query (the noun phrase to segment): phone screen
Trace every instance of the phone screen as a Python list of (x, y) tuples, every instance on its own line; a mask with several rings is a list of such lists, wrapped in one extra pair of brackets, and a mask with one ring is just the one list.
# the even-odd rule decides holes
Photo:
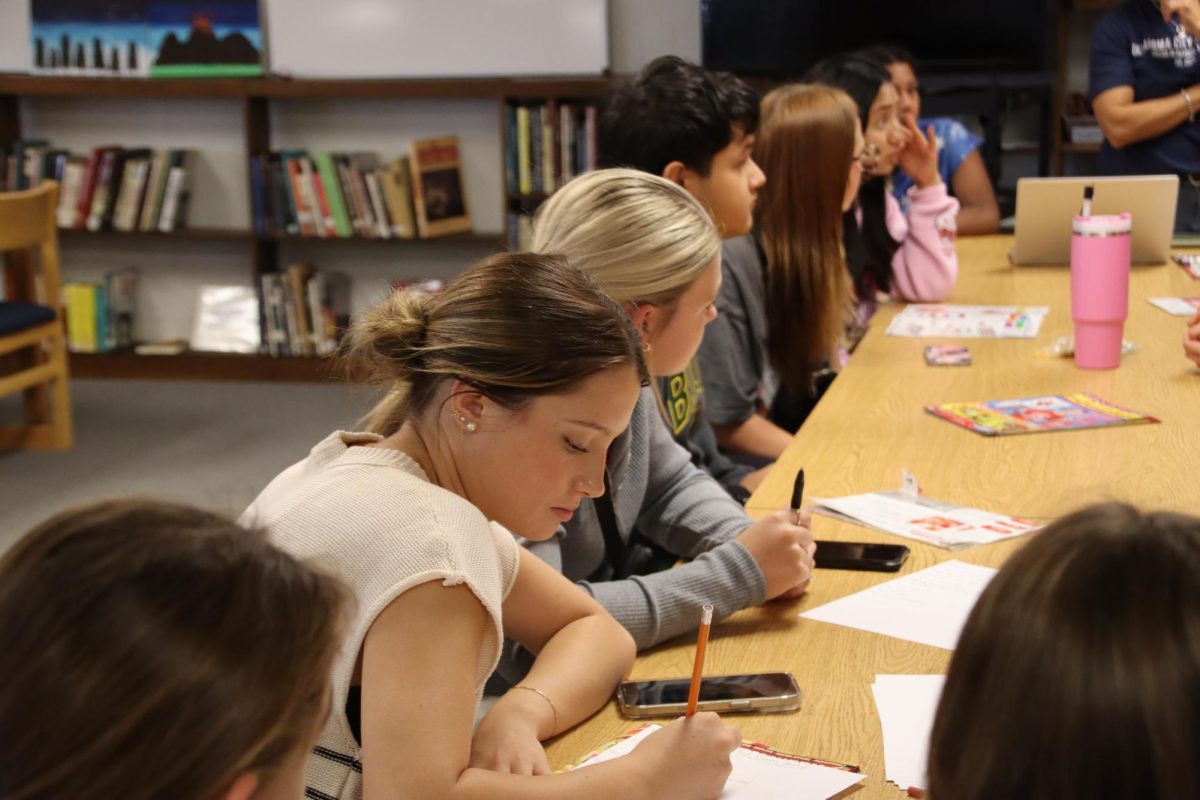
[[(748, 700), (796, 694), (797, 688), (793, 677), (785, 672), (741, 675), (704, 677), (701, 681), (699, 696), (700, 702), (744, 699)], [(688, 678), (651, 681), (627, 682), (621, 685), (624, 702), (631, 706), (661, 705), (686, 703), (690, 684)]]
[(902, 545), (832, 541), (820, 541), (817, 546), (816, 566), (837, 566), (856, 563), (861, 564), (898, 565), (907, 554), (908, 548)]

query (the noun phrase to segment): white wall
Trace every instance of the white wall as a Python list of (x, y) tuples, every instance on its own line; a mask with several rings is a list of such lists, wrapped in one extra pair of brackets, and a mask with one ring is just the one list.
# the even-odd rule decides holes
[(635, 72), (647, 62), (660, 55), (673, 54), (698, 63), (701, 57), (700, 0), (609, 0), (610, 63), (613, 71), (619, 73)]
[[(240, 107), (235, 101), (211, 100), (62, 99), (44, 98), (22, 102), (23, 131), (81, 152), (107, 142), (158, 147), (195, 146), (197, 156), (190, 222), (196, 226), (245, 226), (248, 215)], [(496, 103), (486, 100), (358, 101), (296, 101), (277, 101), (273, 106), (274, 147), (372, 150), (389, 157), (403, 153), (412, 137), (449, 133), (460, 136), (468, 200), (478, 231), (499, 233), (503, 224), (501, 198), (502, 172)], [(115, 267), (138, 266), (142, 273), (143, 335), (148, 338), (183, 338), (190, 334), (197, 287), (205, 283), (251, 283), (248, 247), (241, 243), (171, 240), (164, 243), (63, 237), (64, 267), (68, 279), (90, 280)], [(339, 243), (287, 242), (280, 248), (283, 264), (306, 259), (323, 268), (343, 270), (355, 278), (353, 300), (358, 310), (379, 299), (394, 279), (423, 276), (450, 277), (491, 248), (486, 245)], [(609, 0), (611, 68), (618, 73), (632, 72), (657, 55), (671, 53), (699, 62), (701, 46), (699, 0)], [(27, 0), (0, 0), (0, 68), (28, 64)], [(1074, 14), (1067, 84), (1076, 89), (1086, 84), (1087, 32), (1097, 15)], [(1031, 156), (1004, 166), (1023, 173), (1033, 169)]]

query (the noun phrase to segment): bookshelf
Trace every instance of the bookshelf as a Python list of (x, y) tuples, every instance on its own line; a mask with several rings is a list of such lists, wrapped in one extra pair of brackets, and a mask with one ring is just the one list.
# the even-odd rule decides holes
[[(607, 78), (520, 78), (300, 80), (277, 78), (217, 79), (151, 79), (0, 75), (0, 142), (21, 139), (21, 99), (41, 97), (85, 98), (95, 104), (118, 98), (140, 98), (175, 103), (223, 98), (240, 104), (243, 188), (249, 198), (251, 190), (250, 158), (270, 151), (272, 140), (272, 104), (296, 100), (351, 100), (387, 102), (471, 99), (489, 101), (495, 108), (501, 143), (500, 175), (504, 176), (507, 143), (504, 109), (514, 103), (596, 101), (608, 91)], [(174, 356), (141, 356), (130, 353), (72, 354), (72, 371), (76, 377), (104, 378), (290, 381), (327, 381), (336, 376), (336, 366), (330, 359), (190, 352)], [(251, 281), (287, 267), (281, 258), (281, 247), (347, 248), (359, 245), (373, 247), (506, 247), (503, 233), (468, 233), (430, 239), (323, 238), (276, 233), (256, 233), (251, 211), (242, 227), (179, 228), (169, 233), (69, 230), (59, 232), (63, 240), (157, 241), (166, 243), (221, 242), (244, 251)], [(501, 201), (506, 212), (517, 203), (528, 212), (545, 198), (545, 193), (511, 198), (506, 191)], [(96, 132), (97, 141), (105, 137), (103, 131)]]

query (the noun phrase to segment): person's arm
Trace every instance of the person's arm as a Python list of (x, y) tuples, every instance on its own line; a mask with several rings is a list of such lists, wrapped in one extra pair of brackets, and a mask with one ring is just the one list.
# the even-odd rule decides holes
[(1186, 357), (1193, 361), (1198, 366), (1200, 366), (1200, 311), (1196, 316), (1192, 318), (1185, 334), (1184, 343), (1184, 350)]
[(723, 449), (774, 460), (779, 458), (793, 438), (789, 432), (776, 425), (765, 417), (757, 414), (753, 414), (740, 423), (727, 424), (711, 423), (717, 442)]
[(917, 183), (909, 192), (909, 207), (906, 217), (895, 198), (885, 194), (886, 223), (890, 233), (900, 244), (892, 259), (893, 281), (893, 294), (904, 300), (920, 302), (940, 302), (950, 294), (956, 281), (958, 265), (954, 240), (956, 233), (955, 216), (959, 209), (959, 202), (950, 195), (937, 170), (937, 148), (932, 128), (921, 132), (911, 120), (905, 120), (909, 131), (908, 143), (899, 155), (899, 164)]
[(619, 681), (627, 674), (636, 653), (632, 637), (592, 598), (524, 548), (518, 548), (520, 563), (516, 581), (502, 607), (506, 634), (536, 656), (531, 669), (520, 685), (532, 688), (514, 688), (504, 695), (481, 721), (473, 743), (472, 765), (500, 771), (543, 774), (549, 771), (540, 742), (577, 724), (607, 702)]
[[(1093, 105), (1097, 120), (1109, 144), (1116, 149), (1121, 149), (1131, 144), (1155, 138), (1189, 122), (1190, 116), (1186, 100), (1180, 92), (1163, 97), (1135, 102), (1133, 86), (1119, 86), (1106, 90), (1094, 98)], [(1196, 110), (1200, 112), (1200, 83), (1186, 88)]]
[(716, 797), (729, 773), (729, 754), (737, 745), (738, 731), (722, 725), (716, 715), (707, 714), (680, 721), (647, 738), (630, 756), (578, 771), (540, 776), (504, 773), (470, 766), (470, 746), (475, 704), (475, 681), (488, 617), (482, 604), (466, 585), (447, 586), (436, 580), (405, 591), (377, 616), (367, 634), (362, 651), (362, 751), (364, 800), (399, 800), (403, 798), (483, 800), (549, 800), (568, 796), (585, 800), (609, 800), (616, 795), (633, 800), (669, 796)]
[(979, 151), (974, 149), (964, 159), (952, 176), (951, 182), (954, 195), (961, 205), (956, 218), (957, 235), (983, 235), (995, 233), (999, 229), (1000, 212), (991, 180)]

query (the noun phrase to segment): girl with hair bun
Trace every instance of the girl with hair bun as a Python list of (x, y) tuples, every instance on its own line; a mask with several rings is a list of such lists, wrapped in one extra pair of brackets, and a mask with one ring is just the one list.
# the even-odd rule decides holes
[[(357, 320), (348, 337), (348, 356), (364, 375), (389, 389), (386, 397), (367, 418), (367, 432), (335, 432), (273, 481), (243, 516), (269, 528), (277, 544), (298, 556), (318, 558), (350, 585), (359, 606), (332, 672), (334, 709), (307, 767), (309, 796), (339, 798), (460, 797), (513, 798), (708, 797), (720, 794), (739, 735), (712, 714), (678, 722), (651, 736), (629, 756), (579, 772), (550, 775), (541, 741), (565, 731), (605, 704), (633, 661), (634, 642), (598, 603), (516, 544), (513, 533), (534, 541), (546, 539), (575, 514), (581, 502), (604, 492), (603, 472), (609, 445), (626, 427), (646, 376), (640, 341), (622, 311), (591, 279), (558, 257), (501, 253), (478, 262), (431, 299), (402, 291)], [(505, 633), (538, 655), (526, 679), (500, 699), (471, 733), (484, 682), (497, 663)]]

